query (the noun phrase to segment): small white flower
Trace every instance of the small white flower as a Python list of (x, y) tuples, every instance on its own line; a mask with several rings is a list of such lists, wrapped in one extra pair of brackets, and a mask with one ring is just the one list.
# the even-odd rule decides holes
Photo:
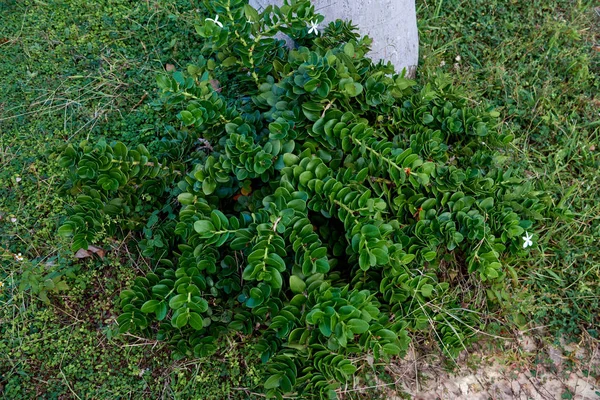
[(0, 288), (4, 287), (4, 282), (0, 281)]
[(16, 223), (17, 222), (17, 218), (13, 217), (11, 217), (10, 220), (12, 223)]
[(440, 67), (442, 67), (446, 65), (445, 61), (442, 60), (440, 63)]
[(16, 177), (15, 179), (18, 184), (22, 179), (21, 177)]
[(533, 245), (532, 239), (533, 237), (533, 235), (531, 235), (527, 232), (525, 232), (525, 236), (522, 237), (523, 241), (524, 239), (523, 247), (524, 249), (528, 247)]
[(223, 24), (217, 19), (219, 19), (219, 15), (217, 14), (215, 18), (216, 19), (206, 18), (206, 21), (212, 21), (213, 23), (221, 28), (223, 27)]
[(22, 253), (18, 253), (17, 255), (14, 255), (15, 260), (20, 262), (24, 260), (24, 256), (23, 258)]
[(461, 61), (461, 56), (459, 55), (457, 55), (455, 59), (458, 63), (459, 62)]
[(319, 26), (316, 20), (314, 20), (310, 22), (310, 27), (308, 31), (309, 34), (314, 33), (317, 35), (319, 34), (318, 28)]

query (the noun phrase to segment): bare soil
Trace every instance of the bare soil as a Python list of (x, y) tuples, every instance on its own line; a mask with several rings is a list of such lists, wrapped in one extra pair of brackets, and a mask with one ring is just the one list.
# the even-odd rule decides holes
[(413, 350), (402, 360), (390, 366), (388, 371), (390, 375), (397, 378), (395, 384), (383, 388), (383, 398), (394, 400), (406, 399), (423, 400), (500, 400), (506, 399), (541, 400), (593, 400), (600, 399), (600, 341), (589, 338), (579, 343), (566, 343), (562, 341), (556, 344), (519, 332), (513, 340), (494, 340), (494, 343), (484, 341), (471, 349), (463, 351), (457, 359), (448, 361), (436, 356), (419, 356), (418, 352)]

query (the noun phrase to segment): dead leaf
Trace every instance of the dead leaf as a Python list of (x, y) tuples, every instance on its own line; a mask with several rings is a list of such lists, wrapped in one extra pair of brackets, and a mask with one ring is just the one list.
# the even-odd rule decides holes
[(81, 259), (89, 257), (91, 257), (91, 253), (84, 249), (79, 249), (75, 254), (75, 258)]
[(104, 258), (106, 252), (107, 251), (103, 249), (95, 246), (90, 245), (89, 247), (88, 245), (88, 251), (90, 251), (99, 256), (100, 258)]
[(247, 189), (243, 187), (241, 190), (241, 194), (244, 196), (248, 196), (251, 192), (252, 194), (252, 188), (250, 187)]
[(81, 259), (91, 257), (93, 253), (94, 254), (98, 255), (100, 258), (104, 258), (105, 254), (106, 254), (106, 250), (103, 249), (95, 246), (89, 245), (87, 249), (88, 250), (83, 249), (79, 249), (75, 254), (75, 258)]
[(220, 92), (221, 90), (220, 83), (219, 81), (215, 79), (211, 79), (210, 82), (210, 83), (212, 87), (216, 92)]
[(165, 66), (166, 71), (171, 72), (175, 70), (175, 66), (173, 64), (167, 63)]

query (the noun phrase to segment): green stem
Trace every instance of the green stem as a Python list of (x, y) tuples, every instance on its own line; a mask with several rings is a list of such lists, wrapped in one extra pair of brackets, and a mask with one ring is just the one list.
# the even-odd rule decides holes
[[(281, 21), (269, 27), (262, 32), (257, 32), (256, 36), (253, 41), (252, 45), (249, 46), (248, 42), (241, 36), (237, 30), (234, 30), (234, 34), (242, 44), (242, 45), (248, 49), (248, 53), (249, 67), (252, 76), (256, 84), (259, 85), (259, 78), (255, 71), (255, 62), (253, 56), (254, 51), (255, 47), (265, 35), (273, 31), (278, 30), (281, 26), (286, 25), (292, 24), (301, 20), (300, 18), (296, 18), (289, 21)], [(230, 6), (231, 2), (230, 0), (227, 2), (226, 9), (227, 15), (230, 20), (234, 21)]]
[[(364, 148), (373, 153), (374, 155), (383, 160), (391, 166), (401, 172), (405, 172), (404, 168), (401, 167), (388, 158), (384, 156), (380, 153), (374, 149), (364, 144)], [(363, 143), (357, 139), (350, 137), (353, 142), (358, 145), (362, 147)]]

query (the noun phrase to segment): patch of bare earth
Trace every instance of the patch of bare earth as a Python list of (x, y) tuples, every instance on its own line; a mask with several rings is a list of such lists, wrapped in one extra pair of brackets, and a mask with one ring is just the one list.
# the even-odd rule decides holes
[(578, 344), (568, 344), (563, 342), (559, 345), (543, 344), (541, 340), (520, 332), (515, 339), (498, 344), (484, 343), (462, 352), (456, 360), (448, 362), (439, 357), (429, 355), (421, 356), (415, 351), (410, 351), (406, 357), (390, 366), (387, 371), (396, 384), (381, 384), (381, 398), (393, 400), (407, 399), (422, 400), (499, 400), (510, 399), (537, 400), (593, 400), (600, 399), (600, 341), (590, 339)]

